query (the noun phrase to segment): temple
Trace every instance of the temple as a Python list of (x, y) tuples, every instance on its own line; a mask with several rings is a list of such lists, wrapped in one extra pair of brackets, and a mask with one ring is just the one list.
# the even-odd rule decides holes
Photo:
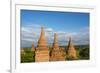
[(58, 37), (56, 32), (54, 35), (54, 37), (53, 48), (53, 49), (57, 50), (55, 49), (59, 49), (58, 41)]
[(67, 50), (67, 59), (71, 60), (76, 59), (77, 59), (76, 51), (74, 45), (73, 45), (71, 37), (69, 37), (69, 40)]
[[(37, 47), (39, 47), (39, 49), (43, 49), (47, 49), (47, 46), (45, 36), (44, 27), (41, 27), (41, 31), (40, 38), (39, 38)], [(43, 48), (43, 47), (44, 47), (45, 48)]]
[(65, 60), (64, 52), (60, 47), (59, 49), (58, 41), (58, 37), (56, 32), (54, 35), (54, 37), (53, 48), (52, 48), (50, 57), (50, 61), (61, 61)]
[(41, 32), (40, 37), (38, 41), (37, 47), (35, 53), (35, 61), (38, 62), (44, 62), (49, 61), (49, 48), (47, 46), (45, 35), (44, 29), (45, 28), (41, 27)]
[(66, 51), (64, 47), (60, 47), (58, 43), (58, 37), (57, 33), (54, 33), (54, 39), (53, 44), (51, 48), (51, 51), (50, 49), (47, 45), (46, 39), (45, 36), (44, 27), (41, 27), (41, 31), (37, 46), (35, 49), (33, 42), (32, 45), (32, 49), (30, 50), (35, 51), (35, 62), (39, 62), (54, 61), (62, 61), (69, 60), (73, 60), (77, 59), (77, 55), (74, 45), (73, 45), (71, 37), (69, 38), (68, 47), (66, 44), (67, 48)]

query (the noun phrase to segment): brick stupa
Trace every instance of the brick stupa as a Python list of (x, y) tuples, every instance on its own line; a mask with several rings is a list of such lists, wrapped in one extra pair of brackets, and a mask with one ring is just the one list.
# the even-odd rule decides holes
[(41, 27), (41, 32), (40, 37), (38, 41), (38, 43), (35, 53), (35, 61), (38, 62), (44, 62), (49, 61), (49, 50), (47, 46), (45, 35), (44, 29), (45, 28)]
[(58, 37), (56, 32), (54, 35), (54, 39), (53, 46), (50, 57), (50, 61), (61, 61), (65, 60), (64, 52), (59, 48), (58, 41)]
[(67, 59), (72, 60), (77, 59), (76, 51), (74, 45), (73, 45), (71, 37), (69, 37), (69, 40), (67, 50)]
[(58, 41), (58, 37), (56, 32), (54, 35), (54, 37), (53, 48), (54, 49), (56, 50), (59, 49)]
[(32, 46), (31, 51), (35, 51), (34, 43), (32, 43)]

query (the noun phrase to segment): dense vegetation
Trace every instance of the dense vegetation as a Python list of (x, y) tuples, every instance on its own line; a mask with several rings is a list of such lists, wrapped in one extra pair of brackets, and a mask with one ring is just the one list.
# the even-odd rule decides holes
[(90, 58), (90, 52), (89, 45), (81, 45), (79, 46), (75, 46), (77, 51), (77, 53), (79, 60), (89, 60)]
[[(89, 45), (79, 45), (75, 46), (77, 53), (77, 54), (78, 59), (76, 60), (89, 60), (90, 58), (90, 54), (89, 56), (90, 52)], [(31, 62), (35, 62), (35, 52), (30, 50), (32, 49), (30, 48), (24, 48), (24, 53), (21, 53), (21, 63), (26, 63), (29, 62), (27, 63)], [(59, 47), (64, 48), (64, 51), (66, 51), (66, 47), (65, 46), (61, 46)], [(51, 50), (51, 47), (48, 48)], [(73, 59), (68, 59), (71, 60)]]
[(30, 50), (31, 49), (24, 49), (24, 53), (21, 53), (21, 60), (22, 64), (24, 62), (35, 62), (35, 52)]

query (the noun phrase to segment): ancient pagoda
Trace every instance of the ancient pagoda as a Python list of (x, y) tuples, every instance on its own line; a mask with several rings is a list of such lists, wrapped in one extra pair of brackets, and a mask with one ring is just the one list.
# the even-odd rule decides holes
[(74, 45), (73, 45), (71, 37), (69, 37), (69, 40), (67, 50), (67, 58), (68, 60), (72, 60), (77, 59), (76, 51)]
[(34, 53), (35, 49), (34, 44), (33, 42), (32, 45), (31, 51), (33, 51)]
[(65, 60), (65, 58), (63, 50), (59, 48), (58, 41), (58, 37), (56, 32), (54, 35), (54, 38), (53, 47), (50, 54), (50, 61), (61, 61)]
[(54, 35), (54, 37), (53, 48), (54, 49), (56, 50), (59, 49), (58, 41), (58, 37), (56, 32)]
[(44, 62), (49, 61), (49, 48), (47, 46), (45, 35), (44, 29), (45, 28), (41, 27), (41, 32), (40, 37), (38, 41), (37, 47), (35, 53), (35, 61), (38, 62)]

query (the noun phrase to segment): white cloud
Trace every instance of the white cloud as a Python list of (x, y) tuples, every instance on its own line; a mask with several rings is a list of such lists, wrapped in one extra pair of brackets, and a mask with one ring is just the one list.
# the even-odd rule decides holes
[(30, 38), (29, 40), (29, 38), (25, 39), (26, 38), (22, 39), (22, 41), (30, 41), (28, 42), (32, 41), (31, 42), (34, 40)]
[[(69, 36), (72, 36), (72, 41), (73, 39), (74, 44), (88, 44), (89, 42), (89, 27), (86, 27), (79, 30), (81, 31), (77, 32), (72, 32), (58, 31), (53, 31), (55, 30), (51, 28), (47, 28), (45, 27), (44, 31), (45, 29), (45, 36), (48, 44), (52, 44), (53, 42), (54, 36), (54, 32), (57, 32), (58, 33), (58, 37), (59, 45), (66, 45), (68, 41)], [(41, 26), (39, 25), (26, 25), (28, 26), (23, 26), (21, 29), (21, 36), (22, 46), (26, 45), (26, 42), (28, 47), (32, 42), (32, 40), (35, 44), (36, 46), (40, 35), (41, 29), (40, 30)]]
[(53, 29), (52, 28), (48, 28), (47, 27), (46, 32), (53, 32)]
[(58, 31), (57, 33), (61, 35), (65, 35), (67, 33), (63, 31)]

